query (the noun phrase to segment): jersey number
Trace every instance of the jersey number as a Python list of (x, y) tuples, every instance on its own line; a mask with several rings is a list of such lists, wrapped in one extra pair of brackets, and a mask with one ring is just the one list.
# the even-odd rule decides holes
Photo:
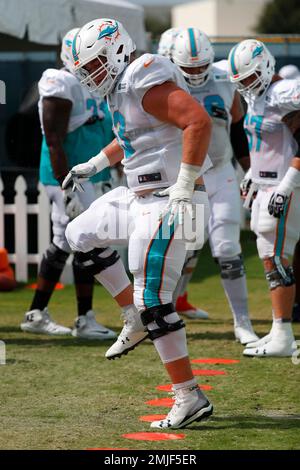
[[(254, 130), (256, 139), (255, 151), (258, 152), (260, 151), (262, 138), (262, 128), (263, 116), (257, 115), (253, 115), (250, 117), (248, 113), (245, 116), (245, 126), (254, 126)], [(254, 143), (253, 134), (250, 130), (245, 127), (245, 131), (248, 139), (249, 151), (253, 150)]]
[(135, 152), (131, 145), (129, 138), (125, 135), (126, 129), (124, 116), (118, 111), (115, 111), (113, 115), (113, 122), (114, 128), (115, 128), (119, 138), (120, 144), (124, 150), (125, 158), (130, 158), (133, 154)]

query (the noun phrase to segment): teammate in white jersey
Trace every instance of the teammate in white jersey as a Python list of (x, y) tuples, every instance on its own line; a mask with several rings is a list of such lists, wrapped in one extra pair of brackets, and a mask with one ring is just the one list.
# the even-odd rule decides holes
[[(188, 300), (188, 294), (186, 289), (189, 281), (191, 278), (198, 258), (193, 253), (187, 255), (187, 257), (182, 274), (174, 293), (174, 302), (176, 302), (176, 310), (179, 314), (191, 319), (206, 319), (209, 317), (207, 312), (192, 305)], [(180, 28), (170, 28), (162, 33), (158, 45), (157, 53), (167, 58), (171, 59), (172, 50), (175, 38), (180, 31)]]
[(168, 58), (171, 59), (171, 52), (174, 42), (176, 36), (179, 32), (181, 28), (170, 28), (162, 33), (162, 34), (159, 41), (157, 51), (158, 54)]
[[(292, 314), (292, 322), (300, 322), (300, 238), (296, 245), (293, 260), (293, 267), (295, 279), (296, 289), (295, 301)], [(289, 79), (300, 79), (300, 71), (298, 67), (294, 64), (289, 64), (282, 67), (281, 68), (278, 73), (282, 78)], [(296, 125), (295, 131), (297, 132), (297, 126)], [(299, 124), (300, 126), (300, 115), (299, 117)]]
[(74, 250), (82, 252), (82, 258), (88, 267), (98, 261), (94, 251), (108, 244), (129, 244), (129, 267), (134, 276), (134, 303), (149, 334), (170, 376), (175, 394), (175, 404), (165, 419), (151, 423), (152, 428), (180, 428), (209, 416), (212, 412), (212, 406), (200, 390), (192, 372), (188, 355), (184, 325), (172, 304), (172, 295), (181, 272), (186, 252), (185, 238), (179, 236), (185, 214), (190, 213), (192, 201), (204, 206), (203, 229), (208, 216), (208, 198), (202, 187), (194, 186), (202, 182), (201, 176), (206, 166), (205, 160), (211, 131), (211, 121), (205, 110), (186, 92), (186, 84), (176, 66), (167, 59), (157, 55), (145, 54), (130, 63), (130, 56), (133, 50), (133, 43), (120, 22), (110, 19), (101, 19), (90, 22), (81, 29), (73, 43), (75, 70), (85, 85), (107, 96), (117, 139), (87, 164), (77, 165), (66, 179), (66, 184), (72, 179), (77, 183), (81, 177), (88, 176), (122, 159), (129, 188), (120, 187), (101, 197), (86, 211), (68, 225), (66, 232), (67, 239)]
[[(246, 278), (240, 243), (240, 194), (235, 170), (232, 164), (233, 150), (240, 164), (245, 171), (249, 170), (250, 162), (247, 138), (243, 128), (243, 120), (244, 114), (239, 96), (229, 79), (227, 61), (214, 62), (214, 52), (211, 44), (206, 34), (196, 28), (187, 28), (178, 32), (175, 38), (171, 52), (172, 61), (179, 67), (188, 85), (191, 94), (197, 101), (203, 105), (213, 121), (213, 129), (208, 152), (214, 166), (203, 176), (209, 199), (211, 213), (208, 226), (208, 234), (212, 255), (220, 267), (222, 283), (233, 315), (235, 338), (243, 344), (259, 339), (253, 331), (248, 312)], [(177, 303), (180, 311), (181, 296), (183, 296), (189, 279), (196, 264), (198, 253), (194, 252), (189, 257), (186, 263), (187, 272), (183, 276), (177, 289), (179, 297)]]
[[(71, 251), (65, 236), (65, 230), (69, 221), (89, 206), (97, 198), (92, 180), (85, 183), (85, 192), (79, 194), (72, 192), (71, 188), (62, 191), (60, 184), (71, 167), (75, 164), (85, 161), (112, 140), (112, 125), (109, 113), (101, 99), (91, 94), (72, 73), (72, 62), (70, 51), (73, 39), (79, 28), (68, 31), (62, 41), (61, 58), (64, 65), (63, 69), (46, 69), (39, 82), (39, 108), (40, 120), (44, 137), (41, 150), (40, 181), (44, 184), (52, 206), (53, 239), (51, 244), (46, 251), (41, 262), (36, 289), (29, 311), (25, 315), (25, 320), (21, 325), (21, 330), (32, 333), (42, 333), (52, 335), (70, 334), (71, 330), (54, 322), (49, 315), (48, 304)], [(75, 256), (73, 263), (73, 269), (76, 293), (78, 314), (72, 334), (76, 337), (99, 340), (116, 338), (116, 334), (111, 330), (96, 322), (92, 306), (92, 299), (94, 278), (84, 273)], [(107, 181), (110, 177), (109, 170), (105, 170), (100, 176), (100, 180)]]
[(291, 324), (291, 316), (295, 293), (295, 279), (288, 257), (293, 254), (300, 231), (300, 170), (299, 133), (297, 142), (292, 132), (294, 119), (300, 116), (300, 81), (283, 79), (274, 73), (275, 60), (265, 45), (260, 41), (249, 39), (236, 45), (231, 51), (228, 59), (231, 79), (247, 102), (248, 108), (244, 124), (248, 138), (251, 160), (251, 178), (258, 191), (252, 205), (251, 228), (256, 233), (258, 253), (263, 262), (266, 276), (270, 290), (273, 313), (273, 323), (270, 333), (256, 343), (250, 343), (244, 351), (244, 355), (261, 357), (272, 356), (291, 356), (296, 346)]

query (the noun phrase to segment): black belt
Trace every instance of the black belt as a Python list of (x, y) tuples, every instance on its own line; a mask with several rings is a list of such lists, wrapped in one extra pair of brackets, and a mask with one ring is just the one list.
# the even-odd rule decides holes
[(86, 125), (91, 125), (101, 120), (98, 116), (92, 116), (83, 124)]

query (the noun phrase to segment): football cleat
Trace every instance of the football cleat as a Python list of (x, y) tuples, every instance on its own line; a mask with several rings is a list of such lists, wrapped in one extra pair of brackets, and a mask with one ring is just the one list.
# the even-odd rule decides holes
[(25, 317), (25, 322), (21, 323), (20, 327), (22, 331), (26, 332), (39, 334), (58, 335), (71, 335), (71, 329), (60, 325), (54, 322), (51, 317), (46, 306), (43, 311), (36, 309), (26, 312)]
[(123, 328), (117, 340), (106, 352), (105, 357), (110, 360), (128, 354), (128, 352), (132, 350), (148, 337), (148, 333), (145, 329), (145, 327), (142, 323), (140, 315), (135, 309), (131, 309), (126, 312), (121, 313), (121, 317), (123, 318), (124, 324)]
[(77, 318), (75, 322), (74, 328), (72, 331), (72, 335), (78, 338), (90, 340), (108, 340), (115, 339), (117, 335), (115, 332), (102, 325), (96, 321), (94, 311), (90, 310), (85, 314), (87, 315), (82, 315)]
[(234, 325), (234, 332), (236, 340), (237, 341), (244, 345), (245, 344), (256, 341), (259, 339), (258, 337), (253, 330), (253, 328), (250, 320), (248, 316), (246, 316), (242, 318)]
[(247, 343), (246, 346), (248, 348), (256, 348), (264, 345), (271, 341), (272, 337), (272, 332), (271, 330), (268, 334), (261, 338), (256, 341)]
[(187, 292), (185, 292), (182, 296), (178, 296), (178, 297), (176, 301), (176, 310), (178, 314), (185, 316), (190, 319), (208, 319), (209, 316), (207, 312), (203, 310), (197, 308), (188, 302), (187, 296)]
[(208, 418), (213, 412), (213, 406), (206, 398), (197, 385), (196, 386), (179, 389), (174, 391), (175, 397), (175, 402), (165, 419), (157, 421), (153, 421), (150, 426), (151, 428), (164, 429), (177, 429), (185, 427), (195, 421), (201, 421)]
[(243, 355), (247, 356), (256, 357), (291, 357), (297, 349), (297, 347), (290, 322), (282, 323), (273, 322), (273, 324), (271, 340), (265, 344), (257, 347), (248, 347), (243, 351)]

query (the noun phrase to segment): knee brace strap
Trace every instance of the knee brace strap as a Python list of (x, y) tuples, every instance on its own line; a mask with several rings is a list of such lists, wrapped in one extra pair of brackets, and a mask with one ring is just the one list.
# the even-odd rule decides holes
[(83, 269), (81, 263), (77, 261), (78, 256), (78, 252), (75, 252), (72, 264), (73, 269), (74, 281), (76, 285), (81, 284), (90, 285), (94, 284), (94, 275), (86, 271), (86, 269)]
[(240, 254), (238, 259), (228, 260), (224, 261), (226, 260), (217, 259), (217, 261), (221, 269), (221, 278), (233, 280), (244, 276), (245, 274), (245, 269), (242, 257)]
[(287, 287), (291, 286), (295, 283), (295, 279), (293, 269), (293, 267), (291, 266), (284, 267), (281, 262), (280, 257), (278, 262), (277, 257), (272, 257), (275, 269), (271, 271), (265, 271), (265, 275), (268, 282), (270, 290), (273, 290), (280, 286), (284, 286)]
[(152, 341), (171, 332), (176, 331), (180, 329), (185, 327), (185, 323), (181, 319), (174, 323), (169, 323), (165, 321), (163, 317), (175, 312), (175, 309), (172, 303), (151, 307), (143, 311), (141, 315), (142, 324), (146, 326), (150, 323), (155, 322), (158, 326), (158, 328), (153, 330), (148, 330), (149, 336)]
[(96, 248), (86, 253), (76, 252), (76, 256), (74, 256), (74, 266), (78, 266), (82, 271), (94, 276), (109, 267), (115, 264), (120, 258), (120, 257), (115, 249), (108, 257), (102, 257), (101, 254), (108, 248)]
[(40, 267), (40, 275), (45, 279), (54, 282), (58, 280), (63, 270), (68, 257), (69, 257), (69, 253), (66, 252), (57, 247), (55, 244), (51, 243), (49, 247), (43, 256)]

